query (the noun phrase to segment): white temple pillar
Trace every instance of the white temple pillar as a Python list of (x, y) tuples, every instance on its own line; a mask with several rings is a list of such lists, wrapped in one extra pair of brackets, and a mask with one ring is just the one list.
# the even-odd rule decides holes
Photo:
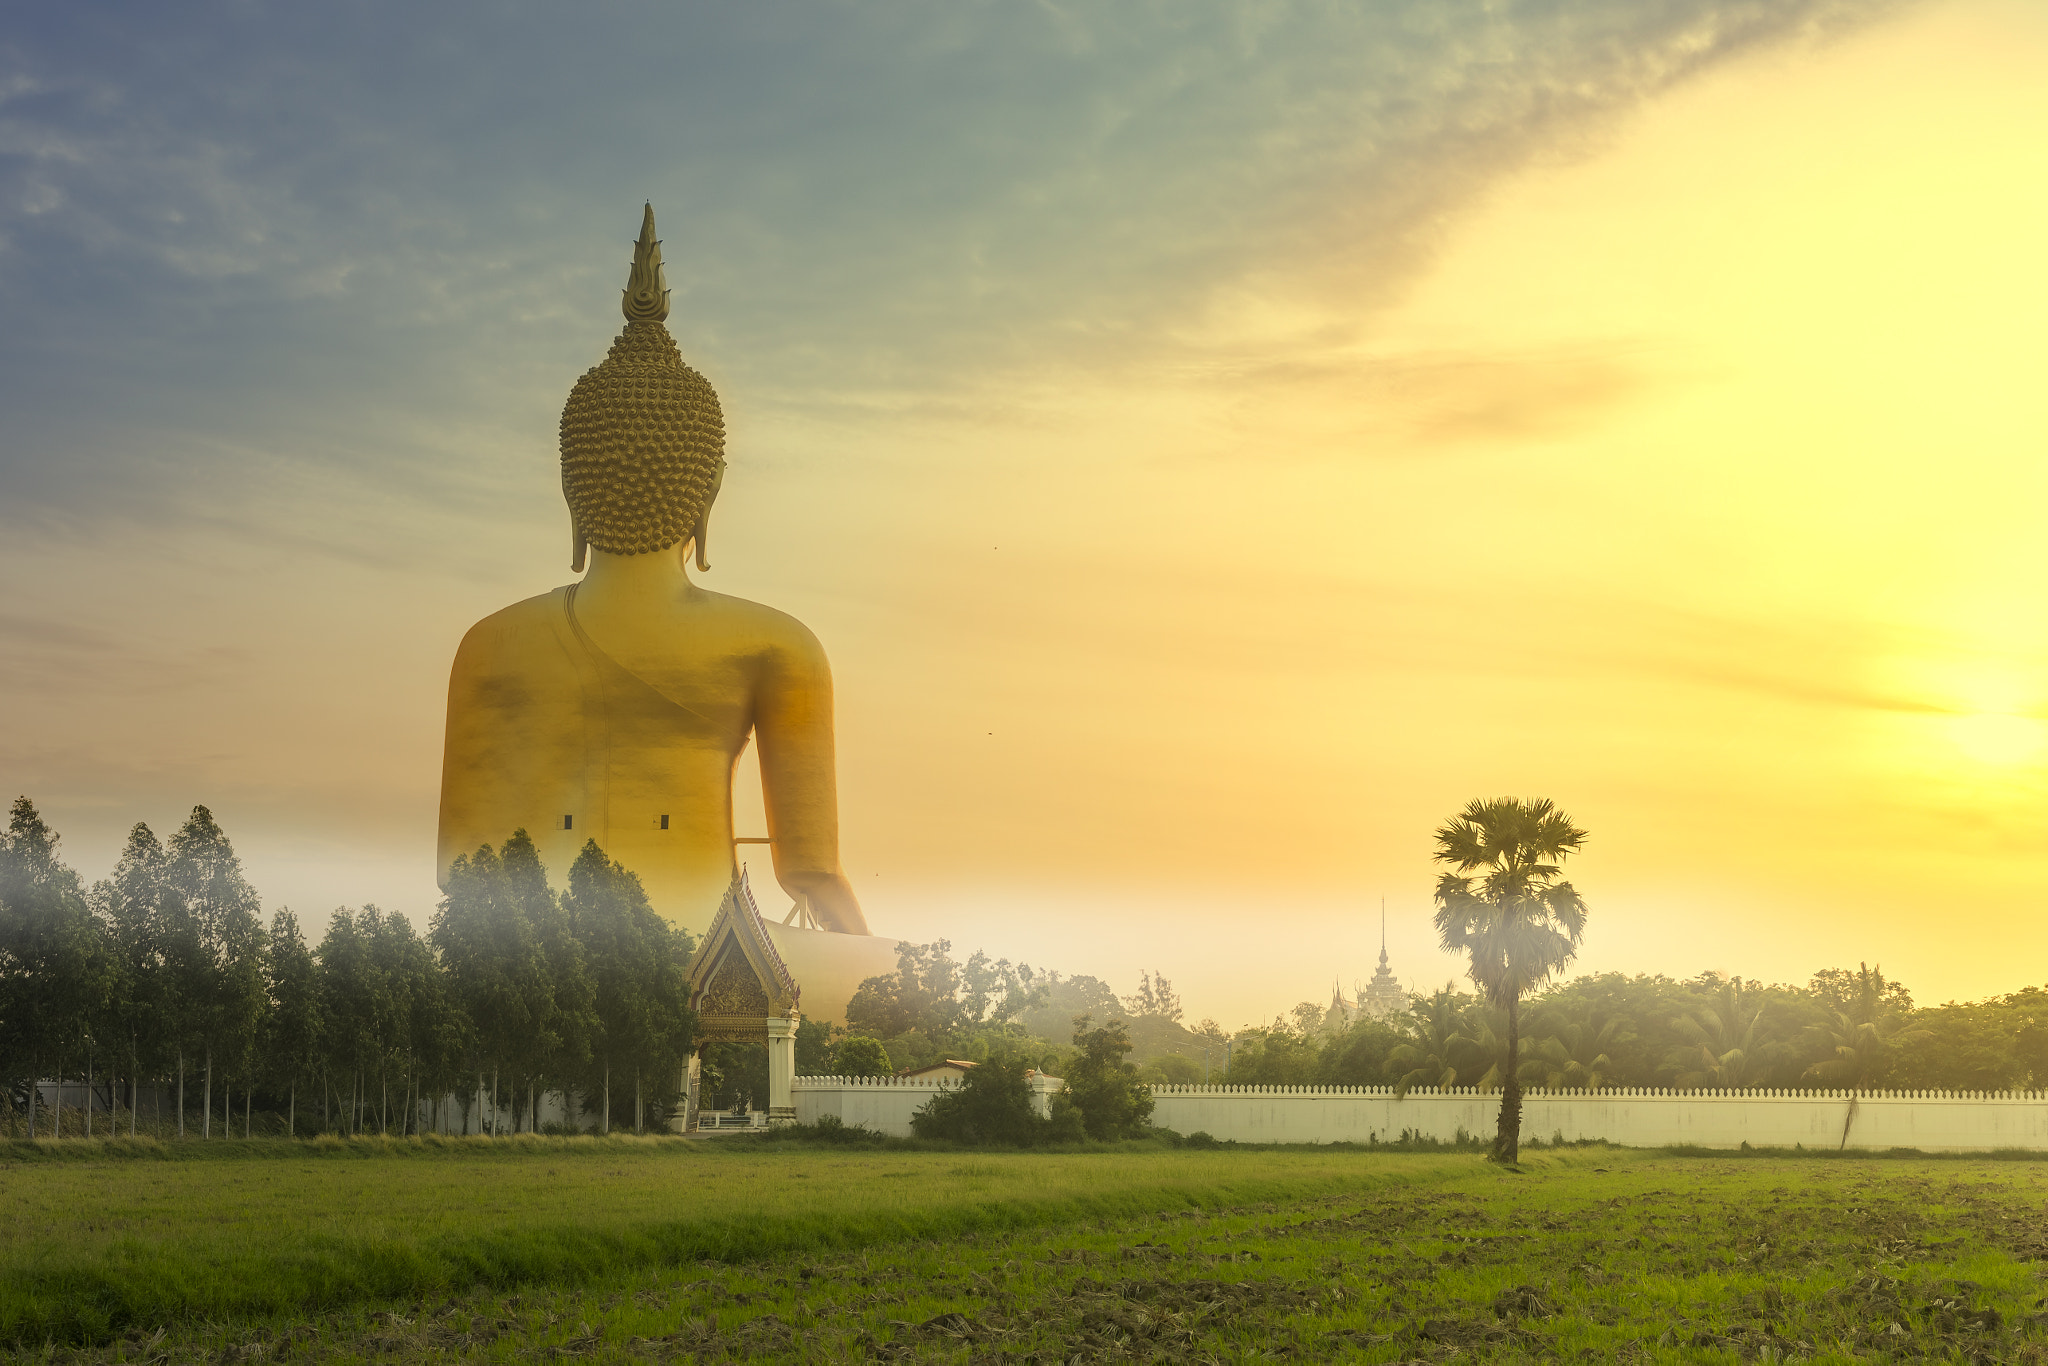
[(793, 1015), (789, 1017), (770, 1017), (766, 1020), (769, 1082), (768, 1122), (772, 1125), (790, 1124), (795, 1122), (793, 1099), (793, 1080), (795, 1073), (794, 1049), (798, 1018)]
[(696, 1133), (698, 1129), (700, 1106), (701, 1053), (703, 1048), (701, 1044), (691, 1051), (681, 1078), (684, 1101), (680, 1130), (685, 1133)]

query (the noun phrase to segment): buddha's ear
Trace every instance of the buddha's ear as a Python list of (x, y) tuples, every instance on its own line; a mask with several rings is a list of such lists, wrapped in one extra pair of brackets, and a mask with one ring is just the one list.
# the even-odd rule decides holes
[(710, 567), (707, 553), (708, 523), (711, 510), (722, 486), (725, 464), (722, 459), (706, 498), (705, 503), (692, 533), (695, 545), (697, 568), (701, 571), (708, 571)]
[(572, 511), (571, 525), (572, 541), (572, 572), (582, 573), (585, 568), (588, 543)]
[(711, 508), (707, 505), (701, 514), (692, 533), (694, 543), (697, 568), (701, 571), (708, 571), (710, 567), (707, 555), (708, 522)]

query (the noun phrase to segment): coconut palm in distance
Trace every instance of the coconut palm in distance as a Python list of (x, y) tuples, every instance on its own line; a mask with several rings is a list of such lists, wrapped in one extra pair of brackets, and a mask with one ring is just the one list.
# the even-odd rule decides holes
[(1760, 1062), (1758, 1050), (1770, 1040), (1767, 1006), (1739, 977), (1723, 982), (1717, 1001), (1696, 1008), (1672, 1022), (1682, 1042), (1671, 1050), (1666, 1060), (1680, 1068), (1676, 1078), (1681, 1086), (1744, 1087)]
[[(1435, 861), (1449, 865), (1437, 884), (1435, 924), (1444, 950), (1469, 955), (1469, 975), (1484, 997), (1507, 1012), (1507, 1058), (1520, 1057), (1520, 1001), (1527, 992), (1546, 981), (1574, 957), (1586, 923), (1587, 905), (1561, 873), (1561, 862), (1580, 849), (1587, 835), (1548, 799), (1475, 799), (1436, 832)], [(1518, 1161), (1522, 1084), (1515, 1068), (1506, 1075), (1492, 1159), (1511, 1164)]]
[(1402, 1100), (1414, 1087), (1448, 1088), (1457, 1082), (1457, 1068), (1450, 1058), (1462, 1040), (1461, 998), (1448, 983), (1427, 1002), (1415, 1002), (1405, 1025), (1408, 1040), (1390, 1050), (1385, 1060), (1389, 1066), (1408, 1068), (1396, 1081), (1395, 1097)]

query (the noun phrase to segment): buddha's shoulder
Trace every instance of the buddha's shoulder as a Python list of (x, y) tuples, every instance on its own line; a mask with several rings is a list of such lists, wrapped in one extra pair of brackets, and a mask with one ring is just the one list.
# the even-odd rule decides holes
[(757, 602), (701, 589), (696, 596), (695, 608), (718, 623), (721, 633), (737, 640), (749, 642), (761, 648), (805, 654), (822, 653), (822, 648), (814, 633), (794, 616)]
[(510, 605), (479, 620), (465, 632), (457, 657), (488, 657), (508, 651), (522, 652), (538, 641), (553, 639), (560, 630), (564, 617), (564, 600), (566, 589), (559, 588)]

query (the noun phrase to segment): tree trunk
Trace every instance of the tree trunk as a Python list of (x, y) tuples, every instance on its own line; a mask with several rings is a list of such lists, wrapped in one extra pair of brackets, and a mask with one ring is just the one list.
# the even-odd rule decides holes
[(210, 1138), (211, 1104), (211, 1085), (213, 1077), (213, 1068), (210, 1045), (206, 1053), (204, 1068), (203, 1096), (204, 1110), (202, 1126), (202, 1140)]
[(224, 1078), (223, 1091), (224, 1091), (223, 1102), (224, 1141), (232, 1140), (232, 1084), (231, 1079)]
[(492, 1074), (490, 1100), (491, 1107), (490, 1120), (490, 1134), (495, 1139), (499, 1134), (498, 1102), (499, 1088), (499, 1070), (494, 1066)]
[(28, 1100), (28, 1137), (32, 1142), (36, 1136), (36, 1110), (39, 1097), (39, 1069), (36, 1059), (32, 1056), (30, 1062), (30, 1084)]
[(94, 1122), (94, 1100), (92, 1058), (88, 1051), (86, 1070), (86, 1099), (84, 1113), (84, 1135), (88, 1140), (93, 1136)]
[(1507, 1064), (1505, 1083), (1493, 1154), (1494, 1160), (1509, 1165), (1517, 1165), (1519, 1154), (1519, 1133), (1522, 1105), (1522, 1090), (1519, 1078), (1519, 996), (1511, 997), (1508, 1003)]
[(290, 1087), (288, 1102), (288, 1137), (295, 1138), (295, 1111), (296, 1085), (294, 1080)]
[(607, 1059), (603, 1070), (601, 1134), (609, 1136), (609, 1123), (611, 1106), (609, 1086), (610, 1067)]
[(636, 1065), (634, 1073), (634, 1101), (635, 1131), (636, 1135), (644, 1135), (644, 1103), (640, 1068)]
[(253, 1101), (253, 1085), (245, 1087), (245, 1140), (252, 1137)]
[(380, 1136), (388, 1137), (389, 1129), (389, 1101), (388, 1070), (380, 1067), (380, 1107), (379, 1111), (380, 1129)]

